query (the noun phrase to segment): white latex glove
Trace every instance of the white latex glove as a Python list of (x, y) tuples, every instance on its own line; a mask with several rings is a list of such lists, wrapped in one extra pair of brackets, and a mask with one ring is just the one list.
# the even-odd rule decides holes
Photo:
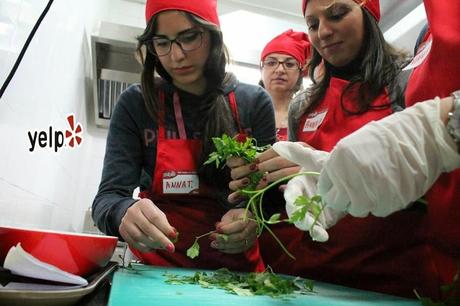
[[(302, 167), (300, 172), (320, 172), (324, 163), (326, 162), (329, 156), (328, 152), (321, 151), (312, 149), (304, 146), (299, 143), (289, 142), (278, 142), (273, 145), (273, 149), (282, 157), (295, 163)], [(327, 241), (329, 237), (326, 229), (337, 223), (338, 220), (346, 214), (335, 211), (325, 207), (318, 219), (313, 227), (315, 217), (308, 212), (303, 220), (294, 223), (297, 228), (309, 232), (313, 240), (322, 242)], [(284, 193), (284, 197), (286, 201), (286, 212), (290, 218), (294, 212), (300, 208), (294, 204), (297, 197), (304, 195), (304, 196), (311, 197), (317, 194), (317, 186), (318, 176), (312, 176), (303, 175), (292, 178), (288, 183)]]
[(332, 151), (329, 159), (325, 164), (318, 183), (319, 193), (328, 206), (337, 210), (346, 212), (357, 217), (364, 217), (370, 213), (376, 216), (383, 217), (405, 208), (412, 202), (420, 198), (433, 184), (442, 172), (449, 172), (460, 166), (460, 156), (456, 151), (456, 145), (448, 134), (446, 128), (440, 119), (439, 98), (419, 103), (401, 112), (396, 113), (379, 121), (370, 123), (357, 131), (341, 140)]

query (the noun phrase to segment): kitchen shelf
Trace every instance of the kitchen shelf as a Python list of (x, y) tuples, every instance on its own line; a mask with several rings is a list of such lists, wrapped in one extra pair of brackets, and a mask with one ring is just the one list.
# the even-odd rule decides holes
[(135, 56), (135, 51), (137, 47), (137, 42), (136, 37), (142, 33), (144, 29), (134, 27), (106, 22), (101, 22), (97, 31), (91, 37), (92, 61), (92, 71), (93, 101), (95, 121), (97, 126), (107, 128), (109, 123), (114, 106), (121, 92), (131, 84), (140, 82), (141, 65), (137, 60)]

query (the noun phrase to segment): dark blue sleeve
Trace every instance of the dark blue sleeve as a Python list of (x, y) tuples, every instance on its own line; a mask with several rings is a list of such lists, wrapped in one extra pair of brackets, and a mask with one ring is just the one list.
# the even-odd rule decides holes
[(139, 186), (143, 159), (143, 150), (142, 135), (140, 135), (139, 120), (140, 116), (138, 108), (144, 104), (138, 88), (132, 86), (121, 95), (114, 109), (110, 123), (104, 160), (102, 176), (98, 192), (92, 204), (92, 215), (96, 224), (101, 231), (109, 235), (119, 236), (118, 228), (122, 218), (128, 208), (137, 200), (132, 197), (133, 190)]
[(251, 136), (257, 140), (258, 146), (273, 144), (276, 140), (276, 133), (274, 109), (271, 99), (267, 92), (262, 87), (240, 83), (239, 83), (235, 90), (235, 95), (237, 102), (242, 128), (248, 132)]

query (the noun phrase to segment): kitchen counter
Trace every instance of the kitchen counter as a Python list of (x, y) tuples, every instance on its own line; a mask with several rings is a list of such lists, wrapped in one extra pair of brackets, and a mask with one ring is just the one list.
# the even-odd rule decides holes
[(165, 283), (164, 272), (179, 275), (191, 275), (200, 270), (146, 266), (142, 265), (135, 265), (134, 270), (120, 269), (115, 272), (109, 299), (109, 306), (117, 306), (134, 305), (138, 306), (149, 305), (173, 306), (182, 305), (198, 305), (202, 306), (211, 305), (223, 305), (234, 306), (249, 305), (253, 306), (266, 305), (310, 305), (321, 306), (325, 305), (346, 306), (380, 305), (393, 306), (420, 306), (419, 300), (413, 300), (372, 292), (354, 289), (320, 282), (314, 282), (314, 293), (310, 295), (297, 295), (287, 299), (276, 299), (266, 296), (239, 296), (231, 294), (221, 289), (209, 289), (196, 285), (183, 284), (179, 285)]

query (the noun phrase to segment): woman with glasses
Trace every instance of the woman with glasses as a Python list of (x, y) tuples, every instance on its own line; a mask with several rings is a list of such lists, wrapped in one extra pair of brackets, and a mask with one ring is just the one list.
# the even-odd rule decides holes
[(275, 111), (275, 118), (277, 133), (277, 140), (287, 140), (287, 134), (288, 112), (289, 104), (293, 96), (302, 87), (303, 74), (308, 56), (310, 45), (306, 34), (301, 32), (296, 32), (290, 29), (272, 39), (264, 48), (261, 54), (261, 72), (262, 78), (260, 83), (268, 92), (271, 96)]
[[(255, 223), (249, 220), (243, 221), (244, 209), (236, 208), (231, 209), (227, 201), (229, 173), (212, 165), (203, 165), (211, 151), (215, 150), (211, 137), (224, 135), (251, 135), (262, 145), (273, 143), (275, 139), (274, 111), (270, 98), (264, 90), (259, 87), (240, 83), (231, 75), (225, 72), (227, 57), (216, 9), (216, 0), (202, 0), (198, 2), (185, 0), (147, 0), (146, 7), (147, 26), (143, 34), (138, 37), (138, 50), (143, 66), (141, 84), (132, 86), (123, 93), (116, 105), (110, 124), (102, 178), (98, 193), (93, 204), (93, 216), (99, 228), (105, 233), (118, 236), (129, 244), (132, 251), (145, 263), (163, 266), (196, 267), (214, 269), (223, 267), (241, 271), (259, 271), (265, 269), (259, 255)], [(189, 258), (185, 251), (194, 244), (195, 238), (209, 232), (213, 234), (200, 240), (199, 256), (194, 259)], [(131, 197), (136, 186), (141, 188), (140, 199)]]
[[(264, 48), (261, 53), (261, 72), (262, 78), (260, 83), (267, 91), (271, 96), (275, 111), (275, 118), (277, 134), (277, 141), (283, 141), (287, 140), (288, 108), (294, 94), (301, 88), (303, 78), (310, 52), (310, 45), (307, 35), (302, 32), (297, 32), (290, 29), (272, 39)], [(291, 260), (284, 252), (270, 233), (264, 231), (259, 239), (260, 251), (265, 264), (277, 272), (286, 272), (284, 269), (286, 260)], [(282, 223), (270, 227), (274, 234), (282, 241), (288, 241), (297, 235), (302, 235), (302, 232), (290, 224)], [(280, 204), (277, 210), (283, 210), (284, 204), (282, 200), (275, 204)], [(275, 210), (274, 204), (266, 212)], [(281, 219), (287, 219), (286, 214), (283, 212)], [(299, 171), (298, 166), (293, 169)], [(267, 198), (274, 195), (272, 192)]]
[[(303, 142), (317, 150), (312, 158), (301, 163), (306, 171), (319, 171), (338, 141), (372, 121), (376, 121), (390, 115), (404, 103), (403, 88), (399, 77), (406, 58), (386, 43), (379, 27), (380, 9), (378, 0), (304, 0), (302, 8), (313, 50), (309, 68), (309, 74), (314, 84), (304, 93), (297, 96), (291, 104), (289, 120), (289, 140)], [(427, 216), (424, 205), (413, 205), (408, 209), (396, 212), (384, 218), (370, 216), (359, 218), (341, 214), (326, 207), (316, 220), (308, 211), (295, 225), (305, 231), (303, 236), (285, 242), (297, 260), (285, 261), (285, 272), (292, 274), (363, 289), (383, 292), (403, 296), (414, 297), (413, 289), (429, 296), (439, 296), (439, 273), (436, 269), (426, 229)], [(286, 159), (282, 158), (272, 149), (258, 157), (258, 164), (241, 166), (242, 162), (233, 161), (231, 189), (236, 190), (241, 184), (240, 180), (255, 168), (265, 174), (262, 186), (287, 174), (292, 167), (297, 152), (284, 145), (284, 151), (278, 150)], [(298, 210), (295, 201), (299, 195), (312, 195), (316, 193), (316, 179), (303, 176), (291, 180), (284, 194), (286, 201), (286, 212), (291, 216)], [(326, 236), (320, 229), (335, 223)], [(343, 173), (344, 185), (352, 173)], [(383, 181), (379, 184), (399, 184), (399, 181)], [(359, 189), (354, 191), (357, 198), (365, 192)], [(323, 66), (320, 78), (316, 76), (315, 71)], [(378, 151), (367, 147), (369, 156)], [(283, 142), (275, 143), (275, 148)]]

